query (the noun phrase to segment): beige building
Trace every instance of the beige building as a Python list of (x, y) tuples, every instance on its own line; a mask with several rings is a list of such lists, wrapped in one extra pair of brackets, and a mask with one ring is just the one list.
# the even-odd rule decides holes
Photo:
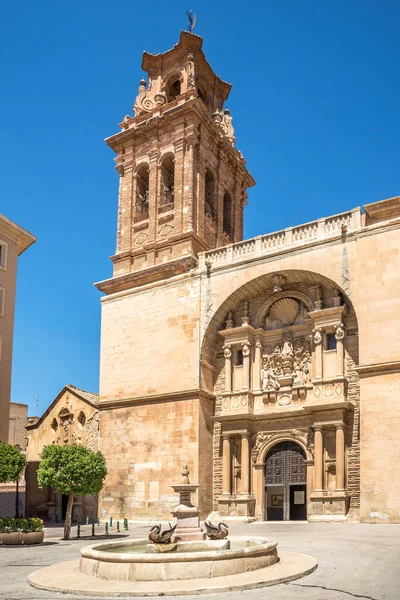
[(18, 257), (36, 240), (34, 236), (4, 216), (0, 214), (0, 439), (8, 440), (8, 433), (10, 404), (13, 337), (17, 271)]
[[(0, 515), (3, 517), (15, 517), (17, 505), (18, 507), (18, 515), (24, 515), (25, 511), (25, 472), (23, 472), (18, 483), (18, 498), (17, 495), (17, 488), (15, 482), (9, 482), (4, 484), (0, 484)], [(28, 406), (24, 404), (11, 402), (9, 416), (9, 433), (8, 442), (14, 446), (18, 446), (21, 451), (26, 455), (26, 450), (28, 438), (26, 427), (29, 423), (27, 414)]]
[[(55, 492), (51, 487), (39, 488), (37, 480), (37, 470), (40, 463), (40, 454), (45, 446), (51, 444), (65, 445), (75, 443), (84, 445), (94, 451), (98, 451), (99, 418), (97, 406), (98, 394), (77, 388), (73, 384), (69, 384), (64, 387), (41, 417), (32, 419), (26, 428), (28, 436), (26, 478), (26, 505), (25, 512), (26, 516), (38, 516), (47, 521), (59, 521), (64, 520), (68, 497)], [(73, 518), (85, 519), (87, 516), (93, 523), (97, 518), (98, 497), (91, 494), (75, 499), (73, 509)]]

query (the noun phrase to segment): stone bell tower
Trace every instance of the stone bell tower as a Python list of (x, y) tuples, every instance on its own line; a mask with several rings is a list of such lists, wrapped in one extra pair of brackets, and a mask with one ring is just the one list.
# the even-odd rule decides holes
[(116, 167), (120, 175), (117, 242), (116, 254), (112, 258), (114, 265), (113, 278), (97, 286), (105, 292), (111, 293), (169, 277), (187, 271), (195, 266), (197, 253), (243, 240), (243, 212), (247, 196), (246, 190), (255, 183), (245, 166), (243, 156), (235, 147), (235, 137), (229, 110), (223, 107), (232, 87), (213, 72), (202, 51), (202, 37), (183, 31), (178, 44), (161, 55), (143, 54), (142, 69), (148, 73), (148, 82), (142, 78), (134, 107), (134, 117), (126, 116), (120, 125), (122, 131), (108, 138), (106, 142), (116, 153)]

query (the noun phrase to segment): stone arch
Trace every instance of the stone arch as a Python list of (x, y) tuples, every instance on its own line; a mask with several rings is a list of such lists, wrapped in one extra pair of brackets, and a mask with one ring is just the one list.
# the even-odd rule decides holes
[[(295, 292), (291, 289), (300, 283), (310, 286), (322, 285), (328, 289), (333, 290), (339, 290), (349, 314), (356, 320), (356, 314), (353, 305), (348, 296), (337, 282), (319, 273), (307, 270), (280, 270), (279, 272), (273, 271), (257, 277), (245, 283), (232, 293), (222, 302), (208, 322), (202, 341), (200, 360), (210, 364), (213, 364), (215, 348), (219, 345), (219, 331), (225, 327), (225, 321), (229, 312), (238, 310), (246, 301), (256, 298), (263, 294), (273, 296), (273, 303), (278, 298), (278, 294), (273, 293), (275, 285), (273, 279), (277, 275), (283, 275), (286, 279), (285, 287), (289, 289), (283, 293), (286, 295), (289, 291), (291, 296)], [(309, 298), (301, 297), (301, 299), (307, 299), (308, 305), (312, 306)]]
[(296, 431), (294, 432), (280, 432), (272, 435), (264, 442), (261, 445), (258, 449), (256, 464), (261, 465), (265, 464), (268, 453), (273, 447), (281, 442), (288, 441), (296, 443), (302, 448), (305, 453), (306, 460), (312, 460), (312, 455), (307, 444), (306, 433)]
[(171, 102), (177, 98), (182, 92), (182, 88), (183, 80), (182, 74), (178, 71), (174, 71), (166, 78), (161, 90), (165, 92), (167, 99), (167, 103)]

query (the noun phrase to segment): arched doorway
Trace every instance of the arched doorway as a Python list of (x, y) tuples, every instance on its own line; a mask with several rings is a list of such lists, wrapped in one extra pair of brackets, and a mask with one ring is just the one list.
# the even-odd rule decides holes
[(303, 448), (293, 441), (282, 441), (271, 448), (266, 456), (265, 467), (265, 520), (269, 521), (296, 520), (307, 520), (306, 457)]

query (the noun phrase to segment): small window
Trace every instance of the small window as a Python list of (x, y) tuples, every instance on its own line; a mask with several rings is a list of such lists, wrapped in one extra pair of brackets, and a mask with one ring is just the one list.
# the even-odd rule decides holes
[(238, 350), (236, 354), (236, 366), (240, 366), (243, 365), (243, 350)]
[(56, 418), (53, 418), (52, 422), (51, 423), (51, 428), (55, 434), (56, 430), (57, 432), (58, 427), (58, 423)]
[(5, 292), (4, 288), (0, 288), (0, 316), (4, 316), (5, 304)]
[(334, 333), (329, 333), (327, 334), (326, 335), (326, 350), (336, 350), (337, 346), (336, 338)]
[(7, 244), (4, 242), (0, 241), (0, 268), (4, 269), (5, 270), (6, 269), (7, 249)]
[(86, 419), (85, 415), (83, 411), (80, 411), (78, 418), (78, 424), (80, 427), (80, 428), (84, 427), (85, 423), (86, 423)]
[(227, 192), (225, 192), (223, 200), (223, 229), (226, 234), (233, 240), (232, 214), (232, 200), (230, 194)]

